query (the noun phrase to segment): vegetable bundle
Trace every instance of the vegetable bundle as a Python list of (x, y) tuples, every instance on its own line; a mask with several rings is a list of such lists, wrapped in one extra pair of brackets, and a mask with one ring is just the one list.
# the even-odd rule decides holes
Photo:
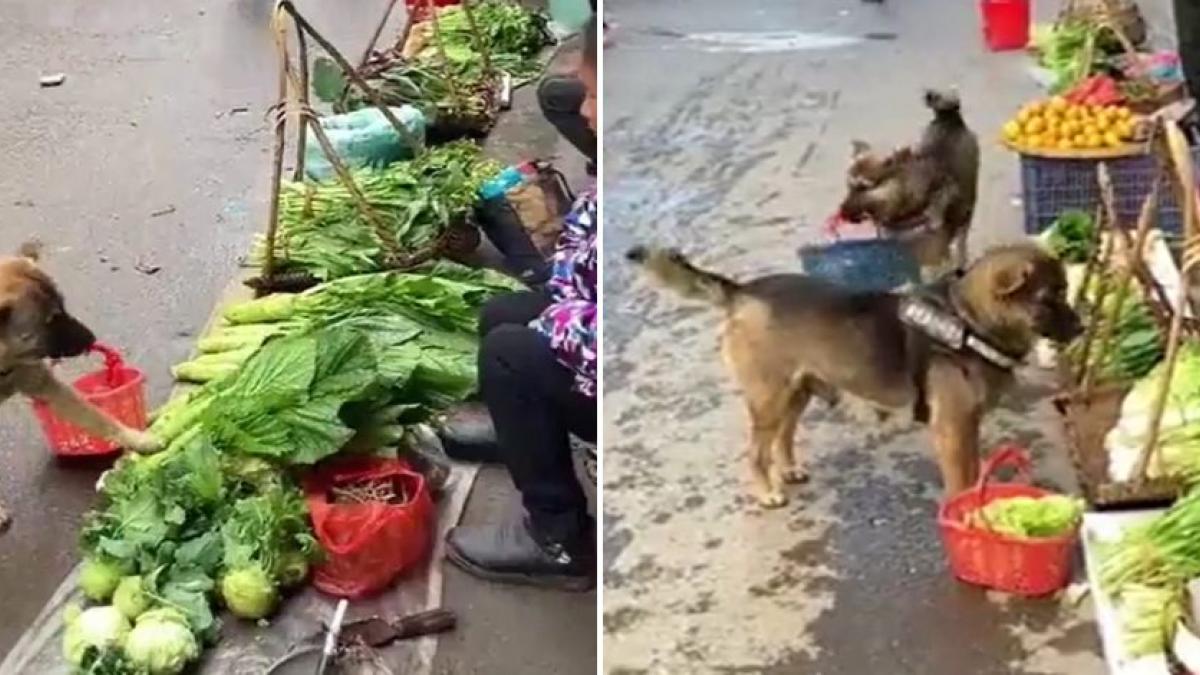
[[(1085, 304), (1095, 305), (1100, 284), (1109, 284), (1112, 290), (1104, 296), (1099, 315), (1104, 323), (1114, 322), (1108, 350), (1099, 362), (1098, 346), (1094, 339), (1089, 355), (1089, 365), (1095, 367), (1098, 381), (1131, 382), (1145, 376), (1163, 360), (1165, 344), (1164, 336), (1149, 306), (1134, 286), (1126, 288), (1123, 295), (1116, 289), (1111, 273), (1097, 275), (1084, 297)], [(1082, 339), (1068, 347), (1066, 354), (1073, 363), (1079, 364), (1082, 354)]]
[(1051, 87), (1052, 94), (1067, 91), (1093, 72), (1107, 63), (1111, 54), (1119, 53), (1121, 45), (1110, 29), (1103, 27), (1088, 19), (1077, 18), (1049, 26), (1035, 26), (1031, 41), (1038, 56), (1038, 64), (1051, 71), (1054, 78)]
[[(1167, 399), (1159, 427), (1158, 448), (1146, 470), (1149, 476), (1176, 476), (1189, 483), (1200, 482), (1200, 346), (1190, 340), (1180, 344), (1175, 367), (1167, 392)], [(1147, 376), (1136, 382), (1123, 401), (1117, 423), (1105, 439), (1105, 447), (1109, 454), (1110, 474), (1114, 480), (1129, 480), (1149, 433), (1154, 404), (1166, 373), (1165, 362), (1155, 367)]]
[[(507, 0), (484, 0), (471, 4), (471, 12), (488, 52), (493, 67), (508, 73), (516, 79), (524, 79), (537, 75), (541, 68), (539, 57), (542, 48), (548, 44), (547, 20), (544, 14)], [(411, 38), (423, 46), (414, 54), (417, 60), (434, 63), (442, 56), (437, 44), (438, 34), (447, 59), (459, 75), (480, 77), (483, 73), (483, 60), (465, 12), (460, 4), (438, 9), (438, 29), (436, 33), (431, 19), (413, 25)]]
[[(364, 169), (353, 173), (354, 179), (377, 220), (386, 228), (386, 233), (401, 254), (409, 255), (433, 245), (451, 224), (465, 220), (475, 204), (479, 187), (498, 172), (501, 166), (483, 156), (479, 147), (469, 142), (457, 142), (431, 149), (417, 158), (378, 170)], [(280, 196), (279, 224), (276, 239), (276, 255), (280, 258), (278, 271), (306, 272), (323, 280), (382, 270), (391, 251), (368, 219), (364, 217), (349, 191), (335, 179), (318, 183), (284, 183)], [(260, 237), (251, 256), (260, 265), (265, 258), (265, 243)]]

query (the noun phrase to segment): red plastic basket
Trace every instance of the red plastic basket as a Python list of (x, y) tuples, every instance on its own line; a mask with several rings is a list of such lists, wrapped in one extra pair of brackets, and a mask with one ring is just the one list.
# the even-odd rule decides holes
[(1029, 44), (1031, 13), (1029, 0), (981, 0), (981, 10), (985, 43), (991, 51), (1002, 51), (1023, 49)]
[[(1028, 484), (1030, 459), (1023, 449), (1013, 446), (1007, 446), (997, 450), (986, 463), (979, 481), (975, 487), (944, 502), (939, 509), (939, 527), (952, 572), (960, 580), (976, 585), (1030, 597), (1049, 594), (1066, 586), (1070, 581), (1072, 557), (1079, 525), (1069, 533), (1055, 538), (1024, 539), (1011, 537), (966, 525), (966, 518), (969, 513), (996, 499), (1019, 496), (1040, 497), (1053, 494)], [(1023, 483), (990, 483), (991, 476), (1002, 466), (1015, 466)]]
[[(97, 343), (89, 349), (102, 355), (104, 359), (103, 369), (89, 373), (77, 379), (73, 385), (84, 399), (111, 417), (132, 428), (141, 430), (146, 428), (145, 379), (141, 371), (126, 364), (118, 353), (110, 347)], [(57, 417), (44, 402), (34, 399), (32, 406), (51, 448), (59, 456), (92, 456), (110, 454), (120, 449), (116, 443), (89, 435), (86, 431)]]

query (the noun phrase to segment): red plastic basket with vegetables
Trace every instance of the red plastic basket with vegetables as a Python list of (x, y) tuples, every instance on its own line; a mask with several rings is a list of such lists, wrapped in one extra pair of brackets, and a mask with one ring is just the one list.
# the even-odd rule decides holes
[(305, 485), (314, 530), (326, 557), (314, 572), (313, 583), (319, 590), (336, 596), (354, 599), (369, 596), (382, 590), (401, 574), (426, 557), (433, 541), (434, 507), (424, 476), (410, 469), (404, 461), (370, 458), (357, 458), (333, 463), (317, 471)]
[[(952, 572), (958, 579), (972, 584), (1025, 596), (1040, 596), (1054, 592), (1066, 586), (1070, 579), (1072, 558), (1082, 510), (1078, 502), (1032, 486), (1028, 484), (1030, 459), (1023, 449), (1007, 445), (999, 449), (989, 458), (975, 487), (945, 501), (939, 509), (939, 525)], [(1026, 530), (1031, 536), (1017, 536), (1011, 527), (1000, 527), (1000, 522), (990, 522), (988, 505), (1003, 501), (1016, 502), (1015, 498), (1025, 498), (1024, 503), (1047, 498), (1068, 500), (1055, 507), (1069, 504), (1072, 510), (1064, 515), (1059, 508), (1058, 520), (1067, 520), (1065, 524), (1045, 525), (1043, 531), (1033, 528)], [(994, 483), (990, 480), (1000, 467), (1014, 466), (1023, 482)], [(1036, 536), (1046, 531), (1058, 531), (1050, 536)], [(993, 510), (992, 520), (998, 520)]]
[[(89, 349), (104, 356), (104, 367), (77, 379), (72, 385), (87, 401), (111, 417), (134, 429), (145, 429), (147, 422), (145, 398), (145, 378), (141, 371), (126, 364), (116, 350), (98, 342)], [(120, 449), (116, 443), (89, 435), (86, 431), (57, 417), (43, 401), (34, 400), (33, 408), (52, 450), (60, 456), (92, 456), (109, 454)]]

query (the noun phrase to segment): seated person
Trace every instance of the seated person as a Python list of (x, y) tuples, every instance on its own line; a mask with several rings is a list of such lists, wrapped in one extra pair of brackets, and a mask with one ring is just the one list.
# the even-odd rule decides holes
[[(496, 297), (485, 306), (480, 322), (479, 394), (490, 416), (495, 436), (491, 458), (505, 465), (521, 495), (526, 517), (498, 525), (454, 527), (447, 539), (449, 560), (473, 575), (492, 580), (576, 590), (589, 590), (595, 583), (595, 527), (572, 462), (571, 434), (593, 443), (597, 433), (596, 376), (597, 212), (594, 189), (583, 194), (566, 220), (552, 263), (552, 277), (542, 289)], [(581, 108), (588, 125), (595, 130), (596, 28), (594, 18), (585, 29), (585, 52), (580, 73), (587, 90)], [(448, 455), (464, 458), (451, 442), (445, 443)]]

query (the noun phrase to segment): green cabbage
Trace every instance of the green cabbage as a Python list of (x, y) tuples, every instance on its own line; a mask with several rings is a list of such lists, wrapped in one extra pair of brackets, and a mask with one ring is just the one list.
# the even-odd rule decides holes
[[(1174, 371), (1167, 392), (1167, 398), (1159, 428), (1159, 449), (1147, 470), (1150, 476), (1176, 475), (1190, 481), (1200, 480), (1200, 344), (1186, 340), (1180, 344)], [(1104, 441), (1109, 455), (1110, 475), (1115, 480), (1130, 480), (1149, 432), (1154, 405), (1166, 372), (1166, 363), (1162, 362), (1135, 384), (1123, 400), (1118, 421)]]
[(967, 521), (971, 526), (987, 529), (1000, 534), (1022, 538), (1041, 538), (1054, 537), (1069, 533), (1078, 523), (1083, 513), (1084, 505), (1082, 500), (1062, 495), (1049, 495), (1037, 498), (1022, 496), (997, 499), (968, 514)]
[(88, 649), (92, 647), (102, 651), (121, 647), (130, 630), (129, 620), (113, 606), (100, 606), (90, 608), (68, 618), (63, 638), (63, 650), (67, 663), (77, 667), (82, 665)]
[(116, 562), (98, 557), (88, 557), (83, 562), (79, 578), (79, 587), (87, 598), (95, 602), (107, 602), (117, 587), (123, 575), (123, 570)]
[(148, 611), (139, 616), (125, 643), (125, 655), (134, 666), (152, 675), (175, 675), (183, 671), (187, 664), (200, 655), (200, 645), (189, 628), (186, 617), (174, 609), (162, 608)]
[(267, 573), (259, 565), (250, 565), (229, 571), (222, 580), (220, 588), (222, 597), (230, 611), (237, 617), (247, 619), (259, 619), (264, 618), (273, 612), (278, 602), (277, 586)]
[(142, 576), (130, 576), (122, 579), (113, 594), (113, 605), (127, 617), (133, 619), (138, 617), (149, 608), (151, 601), (145, 591)]

